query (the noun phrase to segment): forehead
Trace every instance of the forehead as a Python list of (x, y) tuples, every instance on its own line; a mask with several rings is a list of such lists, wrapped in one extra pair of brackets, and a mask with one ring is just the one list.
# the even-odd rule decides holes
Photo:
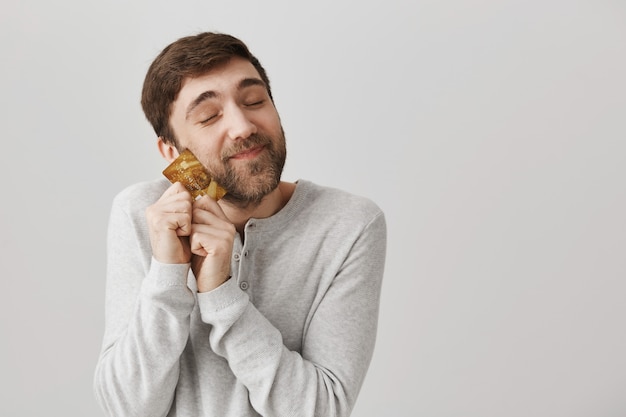
[(238, 57), (233, 57), (228, 61), (199, 76), (193, 77), (189, 77), (183, 80), (180, 91), (173, 105), (180, 105), (185, 106), (193, 101), (201, 94), (207, 91), (212, 91), (219, 95), (224, 95), (235, 91), (242, 80), (249, 78), (261, 78), (257, 70), (248, 60)]

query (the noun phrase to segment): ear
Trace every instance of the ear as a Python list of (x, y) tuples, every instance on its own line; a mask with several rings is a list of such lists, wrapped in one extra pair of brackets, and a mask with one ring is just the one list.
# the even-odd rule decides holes
[(179, 156), (179, 153), (176, 147), (173, 145), (164, 141), (162, 137), (159, 137), (157, 141), (157, 146), (159, 151), (163, 158), (169, 162), (171, 162)]

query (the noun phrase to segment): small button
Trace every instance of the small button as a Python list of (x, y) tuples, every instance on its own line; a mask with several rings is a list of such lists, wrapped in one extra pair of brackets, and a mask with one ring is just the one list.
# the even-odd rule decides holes
[(240, 282), (240, 288), (245, 291), (246, 290), (249, 288), (249, 285), (247, 281), (244, 281)]
[(240, 259), (240, 255), (239, 253), (235, 253), (233, 254), (233, 258), (235, 261), (239, 261)]

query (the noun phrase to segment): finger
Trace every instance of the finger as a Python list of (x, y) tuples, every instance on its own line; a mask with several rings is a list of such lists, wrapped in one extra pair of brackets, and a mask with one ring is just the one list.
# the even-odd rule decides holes
[(222, 209), (220, 205), (214, 200), (211, 197), (204, 195), (193, 202), (193, 207), (208, 211), (226, 220), (228, 220)]
[(191, 225), (191, 216), (185, 213), (181, 213), (180, 215), (177, 214), (173, 224), (175, 232), (177, 236), (190, 236), (192, 228)]
[(193, 200), (190, 193), (185, 189), (183, 185), (179, 183), (174, 183), (164, 192), (155, 205), (157, 207), (164, 211), (173, 212), (191, 212)]
[(151, 224), (155, 231), (175, 231), (178, 236), (186, 236), (190, 234), (191, 230), (191, 214), (188, 212), (182, 212), (169, 211), (161, 209), (156, 209), (152, 207), (147, 211), (147, 217), (150, 225)]
[(166, 191), (170, 192), (160, 198), (157, 202), (146, 209), (147, 218), (149, 223), (156, 226), (157, 230), (176, 230), (180, 228), (183, 234), (188, 234), (190, 231), (190, 227), (192, 212), (192, 202), (189, 194), (181, 193), (171, 193), (175, 192), (175, 188)]
[(192, 211), (192, 202), (182, 194), (178, 194), (160, 199), (154, 204), (148, 207), (146, 210), (155, 216), (160, 216), (172, 213), (177, 214), (184, 214), (191, 215)]
[(211, 211), (209, 211), (194, 205), (192, 212), (192, 222), (195, 224), (199, 224), (210, 225), (217, 228), (223, 229), (230, 230), (233, 224), (224, 216), (222, 216)]
[(190, 193), (185, 190), (180, 190), (178, 186), (173, 186), (168, 188), (152, 207), (156, 210), (168, 212), (191, 212), (192, 200)]
[(193, 231), (190, 236), (190, 249), (193, 254), (205, 257), (222, 257), (226, 259), (230, 259), (233, 244), (231, 236), (227, 232), (211, 228), (198, 234), (194, 225), (192, 228)]
[(167, 188), (165, 192), (162, 194), (162, 198), (164, 197), (168, 197), (173, 196), (177, 194), (188, 194), (191, 199), (191, 195), (189, 192), (182, 183), (178, 182), (175, 182)]
[(234, 237), (237, 233), (235, 228), (232, 224), (223, 222), (218, 224), (214, 224), (196, 223), (195, 221), (191, 223), (191, 235), (204, 235), (211, 236), (215, 238), (224, 240), (229, 241), (234, 241)]

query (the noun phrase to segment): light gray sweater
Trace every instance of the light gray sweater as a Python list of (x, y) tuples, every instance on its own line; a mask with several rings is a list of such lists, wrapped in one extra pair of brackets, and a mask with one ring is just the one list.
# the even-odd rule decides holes
[(96, 397), (108, 416), (242, 417), (247, 416), (305, 417), (310, 416), (349, 416), (367, 371), (374, 350), (386, 245), (386, 227), (383, 212), (368, 199), (300, 180), (291, 199), (281, 211), (269, 218), (251, 220), (246, 224), (243, 242), (237, 235), (232, 258), (232, 278), (212, 292), (198, 293), (189, 264), (163, 265), (152, 258), (144, 210), (159, 198), (170, 183), (163, 179), (134, 185), (122, 191), (113, 201), (108, 233), (105, 329), (102, 350), (95, 370), (94, 387)]

